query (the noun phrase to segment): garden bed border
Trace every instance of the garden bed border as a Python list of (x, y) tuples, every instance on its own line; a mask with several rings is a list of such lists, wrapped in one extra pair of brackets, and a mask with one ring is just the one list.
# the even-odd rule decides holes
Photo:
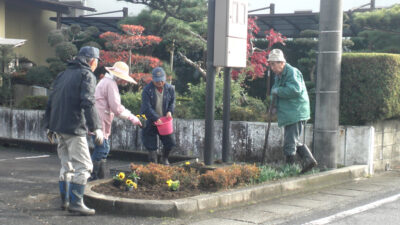
[(88, 206), (92, 207), (101, 212), (138, 216), (171, 217), (182, 217), (203, 211), (212, 210), (248, 203), (252, 203), (298, 193), (313, 191), (329, 186), (345, 183), (357, 178), (368, 176), (368, 165), (355, 165), (338, 169), (296, 177), (235, 189), (228, 190), (219, 192), (172, 200), (151, 200), (123, 198), (105, 195), (97, 193), (91, 190), (94, 186), (111, 181), (111, 179), (99, 180), (90, 183), (86, 186), (85, 201)]

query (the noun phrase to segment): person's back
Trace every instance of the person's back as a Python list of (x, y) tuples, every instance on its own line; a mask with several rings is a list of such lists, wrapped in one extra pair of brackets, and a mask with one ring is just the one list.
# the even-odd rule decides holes
[(78, 57), (74, 61), (70, 62), (66, 70), (58, 75), (53, 85), (52, 92), (51, 111), (49, 129), (55, 132), (83, 136), (87, 134), (86, 123), (87, 122), (89, 126), (93, 125), (92, 121), (86, 121), (83, 109), (91, 111), (94, 104), (94, 98), (90, 96), (87, 90), (88, 88), (95, 87), (96, 80), (90, 69), (89, 65)]

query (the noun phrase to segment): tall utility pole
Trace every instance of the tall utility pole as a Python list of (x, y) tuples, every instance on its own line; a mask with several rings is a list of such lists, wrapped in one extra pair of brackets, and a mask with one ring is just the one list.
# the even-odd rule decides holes
[(214, 128), (215, 94), (215, 68), (213, 63), (214, 57), (214, 37), (215, 15), (215, 0), (208, 0), (208, 23), (207, 46), (207, 60), (206, 91), (205, 128), (204, 151), (204, 161), (206, 165), (210, 165), (213, 163), (214, 145)]
[(342, 0), (320, 0), (319, 42), (318, 63), (317, 68), (316, 91), (315, 121), (314, 128), (314, 150), (315, 156), (320, 165), (325, 168), (336, 168), (336, 154), (338, 145), (339, 114), (341, 61), (342, 49), (342, 29), (343, 19)]

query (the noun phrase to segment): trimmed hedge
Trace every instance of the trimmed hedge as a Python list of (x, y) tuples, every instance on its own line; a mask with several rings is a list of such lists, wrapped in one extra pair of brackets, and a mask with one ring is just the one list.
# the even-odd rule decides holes
[(46, 96), (26, 96), (17, 106), (17, 108), (24, 109), (43, 110), (45, 110), (48, 101), (48, 97)]
[(340, 103), (340, 124), (345, 125), (364, 125), (373, 122), (398, 117), (400, 116), (400, 55), (380, 53), (347, 53), (342, 56)]

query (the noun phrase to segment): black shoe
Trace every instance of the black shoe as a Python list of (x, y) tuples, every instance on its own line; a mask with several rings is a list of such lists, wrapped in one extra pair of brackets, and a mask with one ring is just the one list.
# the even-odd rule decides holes
[(88, 181), (93, 181), (99, 179), (99, 174), (101, 161), (92, 161), (93, 165), (93, 170), (90, 177), (89, 176)]
[(101, 161), (100, 159), (100, 163), (98, 173), (98, 179), (104, 179), (106, 176), (107, 168), (106, 163), (106, 159), (102, 159)]
[(149, 162), (158, 163), (158, 157), (156, 149), (155, 151), (150, 151), (148, 152), (148, 156)]
[(297, 146), (297, 152), (302, 159), (304, 163), (303, 166), (301, 173), (305, 173), (309, 171), (314, 167), (318, 165), (317, 161), (316, 161), (308, 147), (305, 144), (301, 146)]
[(167, 150), (165, 149), (163, 150), (162, 159), (161, 157), (162, 164), (166, 165), (170, 165), (169, 160), (168, 161), (169, 154), (171, 150)]

